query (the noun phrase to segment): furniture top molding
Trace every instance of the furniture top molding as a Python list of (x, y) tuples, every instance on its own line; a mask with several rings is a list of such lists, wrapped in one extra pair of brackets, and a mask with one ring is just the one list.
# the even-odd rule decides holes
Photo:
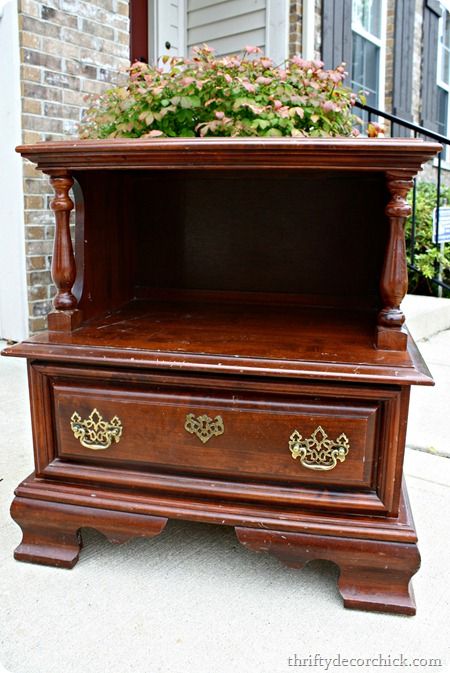
[[(1, 352), (5, 356), (24, 357), (30, 360), (43, 360), (85, 365), (139, 369), (169, 370), (173, 372), (179, 371), (215, 375), (228, 375), (239, 377), (251, 375), (274, 378), (307, 379), (345, 383), (364, 383), (382, 385), (434, 385), (432, 377), (415, 344), (410, 339), (408, 351), (400, 354), (405, 357), (403, 362), (393, 364), (388, 352), (382, 352), (380, 359), (387, 353), (386, 362), (356, 364), (337, 362), (242, 357), (167, 351), (155, 351), (126, 347), (116, 347), (77, 343), (77, 336), (81, 333), (76, 331), (71, 334), (67, 332), (41, 332), (25, 341), (8, 347)], [(398, 359), (399, 352), (394, 352), (394, 356)]]
[(423, 164), (443, 149), (440, 144), (419, 139), (289, 138), (180, 138), (142, 139), (69, 140), (17, 146), (16, 151), (36, 164), (43, 171), (57, 176), (73, 170), (123, 169), (301, 169), (375, 171), (393, 172), (399, 176), (414, 176)]

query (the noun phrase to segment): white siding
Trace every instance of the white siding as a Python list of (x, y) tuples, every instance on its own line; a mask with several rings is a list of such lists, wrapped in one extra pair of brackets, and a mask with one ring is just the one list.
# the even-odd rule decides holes
[(187, 49), (190, 50), (193, 46), (205, 43), (215, 48), (217, 55), (223, 55), (240, 51), (247, 45), (258, 46), (264, 50), (266, 46), (266, 36), (267, 4), (266, 0), (187, 0)]

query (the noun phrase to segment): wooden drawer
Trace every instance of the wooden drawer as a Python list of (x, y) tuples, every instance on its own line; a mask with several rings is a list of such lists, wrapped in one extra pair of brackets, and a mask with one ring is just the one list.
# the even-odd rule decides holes
[(184, 375), (143, 370), (110, 369), (93, 366), (82, 367), (35, 362), (29, 366), (30, 385), (33, 392), (32, 419), (34, 436), (36, 476), (73, 483), (102, 484), (108, 487), (158, 493), (161, 498), (170, 493), (179, 497), (208, 498), (293, 507), (390, 514), (398, 508), (409, 390), (395, 386), (370, 386), (336, 383), (296, 382), (244, 377)]
[(297, 386), (296, 396), (279, 393), (262, 394), (255, 391), (208, 389), (177, 385), (103, 385), (60, 381), (53, 384), (57, 447), (57, 455), (63, 459), (79, 460), (113, 466), (148, 467), (166, 471), (222, 476), (283, 483), (312, 483), (368, 489), (372, 486), (380, 405), (375, 401), (348, 399), (341, 395), (333, 397), (320, 394), (320, 389), (314, 389), (315, 395), (310, 395), (305, 387)]

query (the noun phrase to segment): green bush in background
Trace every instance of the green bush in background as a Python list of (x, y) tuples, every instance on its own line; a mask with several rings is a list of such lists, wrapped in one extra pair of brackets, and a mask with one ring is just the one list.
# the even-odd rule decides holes
[[(409, 292), (414, 294), (437, 295), (437, 285), (431, 283), (431, 278), (436, 277), (439, 263), (442, 263), (442, 281), (450, 285), (450, 243), (445, 245), (444, 254), (441, 254), (440, 249), (433, 243), (433, 211), (437, 203), (437, 191), (436, 184), (429, 182), (418, 182), (416, 192), (416, 215), (415, 228), (414, 265), (419, 271), (409, 270)], [(408, 260), (411, 261), (411, 243), (412, 215), (406, 221), (406, 240)], [(440, 206), (450, 206), (450, 187), (441, 186), (440, 195)], [(408, 196), (408, 202), (412, 205), (413, 193), (412, 190)], [(443, 290), (443, 296), (450, 297), (450, 292)]]

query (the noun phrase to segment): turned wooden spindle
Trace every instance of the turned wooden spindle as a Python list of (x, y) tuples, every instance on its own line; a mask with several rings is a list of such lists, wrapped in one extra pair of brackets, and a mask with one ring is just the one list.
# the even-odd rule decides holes
[(53, 301), (56, 310), (70, 310), (76, 308), (77, 300), (71, 291), (76, 277), (76, 268), (70, 232), (70, 213), (74, 206), (73, 202), (68, 193), (73, 184), (73, 180), (70, 176), (58, 177), (51, 176), (50, 181), (55, 192), (55, 196), (51, 202), (51, 207), (55, 214), (56, 225), (55, 232), (52, 265), (52, 277), (58, 291)]
[(49, 315), (49, 328), (60, 330), (70, 329), (79, 323), (80, 317), (77, 307), (78, 302), (72, 291), (76, 276), (76, 266), (70, 232), (70, 214), (74, 204), (69, 195), (69, 191), (75, 181), (70, 175), (52, 175), (49, 180), (55, 192), (55, 196), (50, 205), (55, 214), (55, 232), (51, 273), (58, 292), (53, 300), (54, 310)]
[(405, 350), (407, 346), (407, 334), (403, 327), (405, 317), (400, 305), (407, 291), (408, 282), (404, 228), (406, 218), (411, 212), (411, 207), (406, 201), (406, 197), (413, 185), (413, 181), (409, 178), (387, 173), (387, 184), (391, 197), (386, 207), (385, 212), (389, 220), (389, 233), (380, 283), (380, 291), (383, 307), (378, 315), (377, 339), (376, 344), (378, 348), (389, 350)]

